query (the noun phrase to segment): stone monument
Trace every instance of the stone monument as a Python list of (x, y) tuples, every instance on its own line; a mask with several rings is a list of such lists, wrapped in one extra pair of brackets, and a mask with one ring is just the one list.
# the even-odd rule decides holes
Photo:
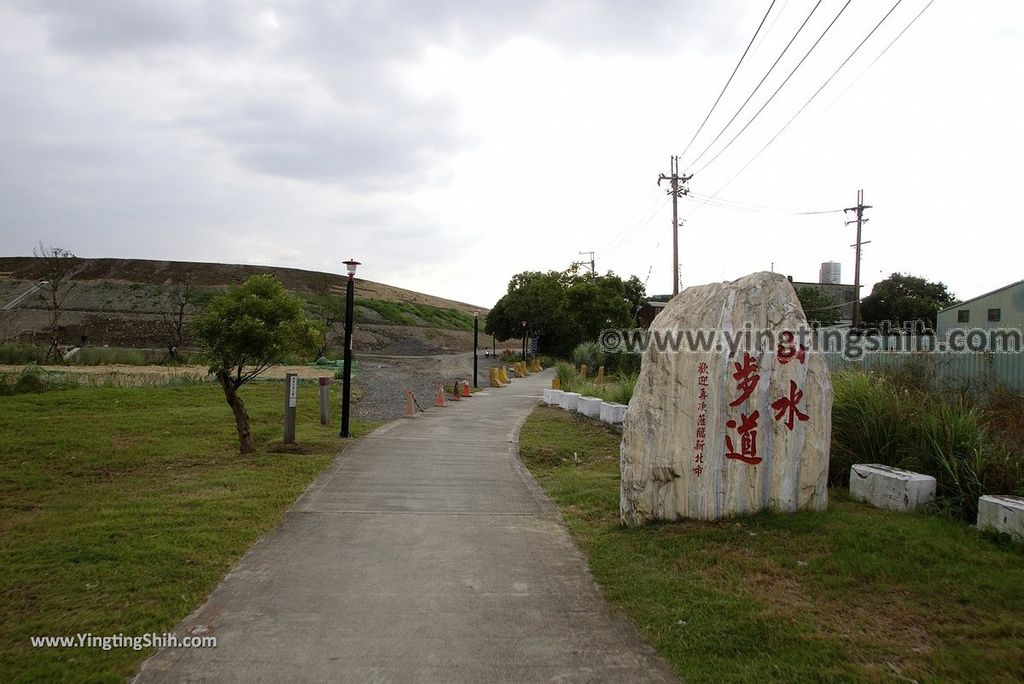
[(620, 517), (624, 524), (634, 526), (654, 520), (716, 520), (767, 509), (782, 512), (826, 509), (832, 394), (825, 358), (813, 348), (813, 340), (792, 284), (782, 275), (762, 271), (731, 282), (692, 287), (673, 298), (650, 325), (650, 342), (643, 354), (640, 375), (626, 414), (620, 453)]

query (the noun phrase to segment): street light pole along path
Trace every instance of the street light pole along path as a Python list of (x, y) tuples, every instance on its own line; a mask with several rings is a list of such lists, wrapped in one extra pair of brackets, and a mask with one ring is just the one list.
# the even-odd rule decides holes
[(351, 375), (352, 353), (352, 340), (354, 309), (354, 278), (356, 269), (361, 263), (350, 258), (348, 261), (343, 262), (346, 266), (348, 274), (345, 325), (344, 357), (342, 403), (342, 419), (340, 436), (347, 439), (350, 435), (349, 425), (350, 419)]

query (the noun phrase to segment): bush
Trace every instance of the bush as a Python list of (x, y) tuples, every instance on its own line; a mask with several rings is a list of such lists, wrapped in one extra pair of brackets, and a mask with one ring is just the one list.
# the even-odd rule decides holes
[(842, 371), (833, 374), (832, 441), (832, 454), (830, 462), (830, 483), (835, 486), (848, 486), (850, 465), (866, 462), (911, 469), (916, 468), (913, 453), (917, 449), (909, 429), (913, 421), (908, 421), (908, 414), (912, 409), (909, 392), (900, 392), (883, 378), (854, 371)]
[(830, 482), (838, 487), (848, 485), (849, 469), (853, 463), (878, 463), (912, 470), (933, 476), (937, 483), (938, 508), (952, 511), (960, 517), (971, 521), (976, 517), (978, 498), (984, 494), (1024, 494), (1024, 442), (1020, 426), (1024, 423), (1024, 397), (1004, 390), (996, 392), (980, 403), (967, 393), (944, 393), (934, 390), (902, 389), (898, 386), (921, 387), (910, 378), (842, 371), (833, 374), (832, 452), (830, 464)]
[(43, 363), (46, 353), (46, 349), (33, 344), (22, 342), (13, 342), (0, 345), (0, 364), (17, 365), (32, 363)]
[(603, 347), (597, 342), (590, 341), (578, 344), (573, 351), (572, 356), (574, 364), (578, 367), (585, 365), (588, 367), (589, 371), (596, 372), (597, 368), (605, 365), (606, 353)]
[(79, 386), (76, 380), (66, 378), (57, 373), (48, 373), (35, 364), (30, 364), (18, 373), (10, 373), (0, 374), (0, 395), (7, 395), (27, 393), (38, 393), (53, 390), (68, 389)]
[(605, 364), (606, 370), (610, 375), (612, 373), (626, 375), (637, 375), (640, 370), (642, 354), (632, 353), (608, 353)]
[(575, 391), (571, 389), (579, 379), (579, 373), (574, 365), (560, 360), (555, 367), (556, 371), (556, 375), (560, 383), (561, 388), (566, 391)]
[(612, 403), (625, 404), (629, 404), (633, 395), (634, 390), (638, 377), (637, 373), (632, 374), (618, 375), (613, 383), (609, 383), (606, 393), (605, 400)]

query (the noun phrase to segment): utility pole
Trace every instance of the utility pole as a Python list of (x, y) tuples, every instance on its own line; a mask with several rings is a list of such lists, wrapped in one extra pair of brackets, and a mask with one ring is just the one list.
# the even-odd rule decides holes
[(692, 174), (680, 176), (678, 172), (678, 156), (672, 155), (670, 159), (670, 175), (660, 174), (658, 180), (658, 186), (664, 180), (670, 180), (670, 186), (667, 192), (672, 198), (673, 256), (673, 296), (678, 295), (680, 282), (679, 271), (678, 234), (679, 225), (677, 200), (688, 193), (688, 189), (685, 184), (692, 178)]
[(870, 220), (863, 216), (865, 210), (873, 207), (863, 204), (864, 190), (860, 189), (857, 196), (857, 206), (844, 209), (844, 212), (855, 212), (856, 218), (846, 222), (846, 225), (856, 224), (856, 241), (854, 245), (855, 249), (855, 261), (854, 282), (855, 294), (852, 323), (852, 328), (857, 329), (860, 324), (860, 279), (861, 249), (863, 244), (862, 237), (862, 225)]
[[(579, 254), (582, 255), (589, 255), (589, 261), (591, 274), (596, 274), (595, 253), (594, 251), (580, 251)], [(583, 262), (584, 267), (587, 262)]]

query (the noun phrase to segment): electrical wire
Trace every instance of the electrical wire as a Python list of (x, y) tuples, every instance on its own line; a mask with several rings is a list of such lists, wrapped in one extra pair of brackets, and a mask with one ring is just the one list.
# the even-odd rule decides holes
[(865, 69), (861, 72), (835, 100), (829, 109), (841, 100), (856, 84), (888, 51), (921, 16), (929, 7), (933, 4), (934, 0), (930, 0), (899, 33)]
[(849, 6), (853, 0), (847, 0), (847, 1), (818, 38), (774, 92), (762, 105), (754, 115), (727, 144), (706, 163), (693, 173), (699, 173), (721, 156), (740, 136), (747, 129), (787, 83), (834, 25)]
[(666, 196), (662, 201), (648, 217), (646, 220), (632, 228), (629, 232), (623, 235), (615, 246), (611, 247), (606, 251), (606, 255), (614, 253), (626, 243), (629, 238), (633, 237), (633, 234), (644, 228), (652, 222), (666, 205), (670, 198)]
[(771, 4), (766, 12), (732, 72), (715, 101), (711, 108), (693, 136), (679, 157), (684, 156), (690, 148), (697, 137), (703, 129), (711, 115), (715, 110), (744, 60), (775, 4), (776, 0), (772, 0)]
[(652, 185), (649, 189), (647, 194), (639, 205), (637, 210), (627, 222), (623, 226), (604, 246), (600, 251), (605, 252), (622, 241), (639, 219), (647, 210), (651, 205), (651, 201), (655, 194), (657, 187)]
[(845, 66), (900, 4), (903, 0), (897, 0), (892, 7), (861, 41), (839, 66), (769, 141), (735, 174), (711, 196), (712, 199), (729, 185), (753, 163), (789, 126)]
[(686, 168), (694, 166), (708, 152), (727, 130), (758, 91), (802, 31), (821, 4), (822, 0), (818, 0), (807, 16), (765, 74), (740, 106), (725, 125), (715, 137), (704, 149)]
[(739, 202), (722, 198), (717, 198), (691, 192), (683, 197), (692, 201), (714, 207), (759, 213), (769, 213), (791, 215), (822, 215), (845, 212), (842, 208), (827, 210), (818, 210), (810, 211), (796, 210)]

